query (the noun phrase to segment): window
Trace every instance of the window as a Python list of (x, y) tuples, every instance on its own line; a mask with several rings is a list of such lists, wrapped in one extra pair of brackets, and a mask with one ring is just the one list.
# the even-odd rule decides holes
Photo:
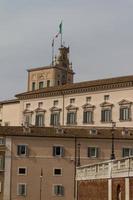
[(86, 102), (90, 102), (91, 101), (91, 97), (89, 96), (90, 97), (86, 97)]
[(0, 156), (0, 170), (3, 170), (4, 168), (4, 157), (2, 156)]
[(73, 125), (71, 124), (76, 124), (76, 120), (77, 114), (75, 111), (69, 111), (67, 114), (67, 124)]
[(102, 109), (101, 114), (101, 121), (103, 122), (107, 122), (107, 123), (111, 122), (111, 112), (112, 114), (111, 109)]
[(29, 109), (31, 104), (29, 103), (26, 104), (26, 109)]
[(109, 95), (104, 95), (104, 101), (110, 100), (109, 99)]
[(93, 121), (93, 111), (84, 111), (83, 114), (83, 123), (91, 124)]
[(98, 157), (98, 153), (99, 149), (96, 147), (88, 147), (88, 157), (94, 158)]
[(42, 108), (43, 104), (43, 102), (38, 102), (38, 108)]
[(36, 88), (35, 89), (36, 85), (35, 82), (32, 82), (32, 90), (33, 92)]
[(43, 114), (39, 113), (41, 114), (37, 113), (36, 116), (35, 125), (39, 127), (45, 126), (44, 125), (44, 114), (42, 113)]
[(53, 156), (57, 157), (55, 156), (59, 157), (63, 157), (64, 155), (64, 147), (58, 146), (53, 146)]
[(26, 175), (27, 173), (27, 168), (23, 167), (19, 167), (18, 170), (18, 174), (21, 175)]
[(32, 116), (31, 113), (26, 113), (28, 114), (25, 114), (24, 118), (24, 122), (25, 126), (27, 126), (31, 125), (32, 120)]
[(61, 176), (62, 172), (63, 171), (59, 168), (55, 168), (54, 171), (54, 175), (57, 176)]
[(63, 196), (64, 194), (64, 187), (61, 185), (54, 185), (54, 195), (59, 196)]
[(75, 103), (75, 98), (71, 98), (70, 100), (70, 104)]
[(130, 120), (130, 108), (128, 107), (121, 107), (120, 110), (120, 120), (125, 121)]
[(4, 138), (0, 138), (0, 146), (3, 145), (5, 145), (5, 139)]
[(26, 145), (17, 145), (17, 155), (21, 156), (25, 156), (28, 155), (28, 146)]
[(39, 89), (42, 89), (44, 87), (44, 83), (42, 82), (43, 81), (39, 82)]
[(50, 80), (47, 80), (47, 87), (50, 87)]
[(19, 196), (26, 196), (26, 184), (24, 183), (19, 183), (18, 186), (18, 192), (17, 192)]
[(53, 105), (56, 106), (58, 105), (58, 100), (54, 100)]
[(125, 157), (133, 156), (133, 148), (123, 148), (122, 151), (122, 156)]
[(60, 115), (59, 112), (57, 112), (53, 113), (55, 112), (51, 113), (51, 118), (50, 125), (54, 126), (58, 126), (59, 124), (59, 119)]

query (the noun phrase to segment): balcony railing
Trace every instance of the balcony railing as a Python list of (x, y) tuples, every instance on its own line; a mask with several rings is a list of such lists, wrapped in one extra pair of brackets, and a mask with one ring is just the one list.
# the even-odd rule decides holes
[(133, 157), (127, 157), (129, 158), (124, 158), (120, 160), (113, 160), (115, 161), (110, 160), (105, 162), (83, 166), (77, 168), (77, 180), (84, 180), (100, 178), (105, 178), (118, 177), (133, 176)]

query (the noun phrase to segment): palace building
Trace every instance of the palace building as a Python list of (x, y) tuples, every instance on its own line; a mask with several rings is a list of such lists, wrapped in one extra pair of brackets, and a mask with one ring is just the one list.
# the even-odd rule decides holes
[[(5, 200), (19, 200), (23, 199), (28, 200), (44, 199), (49, 200), (56, 200), (60, 199), (65, 200), (69, 199), (74, 200), (78, 199), (77, 192), (77, 187), (76, 180), (77, 174), (76, 167), (82, 165), (95, 164), (93, 163), (109, 160), (113, 149), (116, 159), (124, 159), (133, 155), (133, 147), (132, 143), (133, 139), (133, 76), (128, 76), (74, 83), (74, 74), (71, 63), (69, 60), (69, 48), (62, 46), (59, 50), (59, 54), (50, 66), (28, 69), (27, 91), (23, 93), (15, 95), (16, 99), (0, 101), (0, 199)], [(113, 121), (117, 125), (112, 127)]]

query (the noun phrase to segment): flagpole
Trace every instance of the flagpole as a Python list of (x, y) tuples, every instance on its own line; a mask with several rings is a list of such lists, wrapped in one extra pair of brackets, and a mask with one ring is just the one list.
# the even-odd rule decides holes
[(62, 30), (61, 32), (61, 48), (62, 46), (62, 38), (63, 40)]
[(52, 67), (54, 64), (54, 40), (53, 38), (52, 45)]

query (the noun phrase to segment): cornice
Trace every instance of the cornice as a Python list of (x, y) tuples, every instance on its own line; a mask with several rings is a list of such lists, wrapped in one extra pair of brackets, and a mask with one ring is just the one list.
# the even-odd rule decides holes
[(122, 82), (122, 77), (120, 78), (109, 79), (105, 79), (101, 80), (84, 82), (71, 84), (67, 84), (62, 86), (56, 87), (46, 88), (39, 90), (27, 92), (20, 94), (19, 94), (15, 96), (21, 100), (28, 99), (40, 98), (54, 96), (58, 96), (72, 94), (85, 93), (98, 91), (111, 90), (122, 88), (126, 88), (133, 87), (133, 76), (131, 76), (128, 81), (128, 77), (123, 77), (124, 80)]

